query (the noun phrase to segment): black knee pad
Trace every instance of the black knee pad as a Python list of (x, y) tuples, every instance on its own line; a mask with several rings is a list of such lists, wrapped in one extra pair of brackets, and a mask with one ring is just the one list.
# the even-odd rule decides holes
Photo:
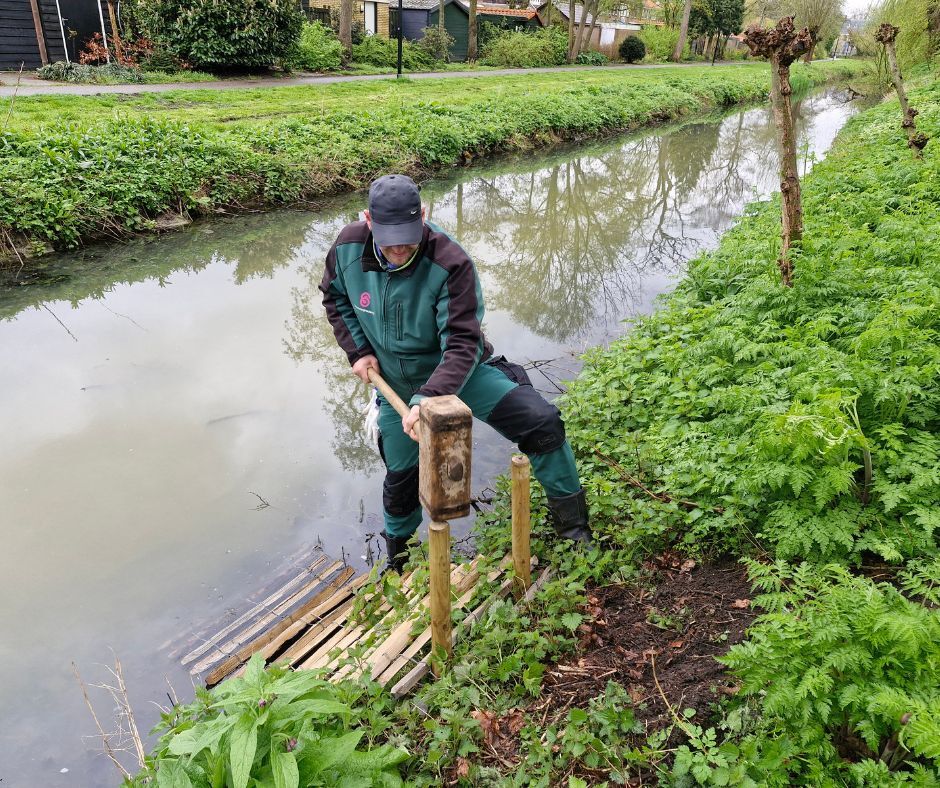
[(383, 507), (388, 514), (394, 516), (404, 516), (411, 513), (420, 506), (419, 495), (419, 473), (418, 466), (416, 465), (411, 468), (401, 471), (387, 471), (383, 486)]
[(520, 450), (527, 454), (546, 454), (559, 448), (565, 443), (565, 431), (560, 412), (555, 406), (547, 401), (530, 385), (520, 385), (505, 395), (496, 405), (486, 422), (508, 439), (517, 444)]

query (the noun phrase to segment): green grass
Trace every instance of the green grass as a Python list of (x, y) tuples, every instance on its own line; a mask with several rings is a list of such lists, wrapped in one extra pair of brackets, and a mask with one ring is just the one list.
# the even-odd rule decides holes
[(198, 83), (219, 81), (217, 77), (209, 73), (197, 71), (178, 71), (169, 73), (161, 72), (151, 72), (143, 71), (144, 83), (149, 84), (186, 83)]
[[(184, 90), (132, 95), (18, 97), (0, 142), (0, 229), (10, 238), (71, 249), (87, 239), (108, 238), (147, 229), (155, 216), (169, 209), (200, 213), (218, 206), (275, 205), (359, 187), (383, 172), (398, 171), (419, 175), (473, 156), (569, 138), (597, 136), (766, 97), (770, 81), (766, 65), (671, 68), (634, 71), (602, 69), (478, 78), (400, 80), (237, 90)], [(795, 68), (794, 83), (798, 90), (861, 71), (865, 64), (839, 62)], [(0, 101), (0, 117), (7, 117), (9, 99)]]

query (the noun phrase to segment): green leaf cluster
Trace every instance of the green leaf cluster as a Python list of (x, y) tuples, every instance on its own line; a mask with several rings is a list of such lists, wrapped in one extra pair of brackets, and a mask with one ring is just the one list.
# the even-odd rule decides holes
[(388, 744), (359, 747), (369, 731), (365, 725), (353, 726), (352, 709), (342, 690), (322, 679), (316, 672), (296, 672), (281, 668), (264, 669), (263, 659), (257, 654), (249, 662), (243, 676), (227, 681), (210, 691), (198, 690), (196, 701), (165, 714), (158, 729), (163, 731), (158, 747), (147, 759), (147, 767), (129, 783), (133, 785), (156, 785), (162, 788), (297, 788), (301, 786), (340, 786), (344, 788), (393, 787), (403, 785), (397, 767), (409, 754)]

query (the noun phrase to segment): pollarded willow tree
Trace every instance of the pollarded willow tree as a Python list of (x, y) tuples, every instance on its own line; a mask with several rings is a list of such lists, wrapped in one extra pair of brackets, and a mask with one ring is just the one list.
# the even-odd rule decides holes
[(914, 153), (915, 157), (920, 157), (928, 141), (927, 135), (916, 130), (915, 116), (919, 113), (909, 105), (895, 49), (895, 41), (900, 29), (888, 23), (880, 24), (880, 26), (874, 38), (884, 46), (892, 77), (902, 110), (902, 126), (908, 137), (908, 144)]
[(776, 130), (781, 176), (782, 242), (778, 264), (783, 284), (792, 287), (793, 265), (789, 253), (790, 248), (799, 244), (802, 239), (803, 223), (800, 185), (797, 166), (796, 143), (791, 101), (790, 65), (814, 46), (813, 37), (807, 28), (796, 30), (792, 17), (783, 17), (774, 28), (763, 28), (754, 24), (746, 30), (744, 40), (753, 55), (767, 58), (771, 65), (771, 99)]

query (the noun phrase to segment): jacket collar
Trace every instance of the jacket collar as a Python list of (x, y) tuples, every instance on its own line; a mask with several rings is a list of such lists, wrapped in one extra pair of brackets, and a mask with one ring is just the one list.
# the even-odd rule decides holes
[(415, 261), (407, 267), (399, 271), (388, 271), (382, 267), (375, 254), (373, 236), (370, 230), (365, 242), (361, 260), (363, 272), (370, 272), (390, 273), (406, 278), (412, 276), (424, 255), (428, 245), (430, 229), (426, 222), (423, 228), (422, 240), (417, 251)]

